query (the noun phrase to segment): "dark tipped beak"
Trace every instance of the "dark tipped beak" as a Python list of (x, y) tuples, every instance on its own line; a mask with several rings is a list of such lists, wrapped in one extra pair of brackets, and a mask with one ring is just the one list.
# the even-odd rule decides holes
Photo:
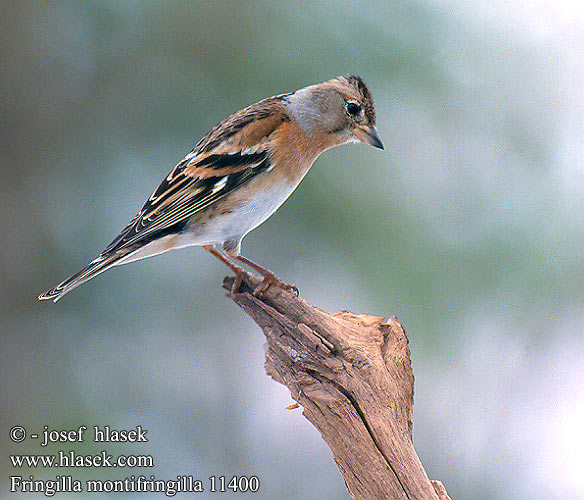
[(384, 148), (383, 144), (378, 134), (377, 129), (373, 126), (358, 126), (354, 131), (355, 134), (360, 141), (364, 143), (375, 147), (383, 150)]

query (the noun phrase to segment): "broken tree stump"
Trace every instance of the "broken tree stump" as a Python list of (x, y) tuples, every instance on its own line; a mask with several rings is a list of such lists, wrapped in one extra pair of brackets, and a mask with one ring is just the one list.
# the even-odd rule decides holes
[[(268, 374), (288, 388), (292, 396), (303, 408), (303, 414), (319, 431), (331, 450), (351, 496), (356, 500), (448, 500), (441, 482), (429, 480), (414, 449), (412, 441), (412, 419), (414, 382), (406, 331), (394, 316), (387, 319), (344, 311), (331, 314), (288, 292), (272, 286), (258, 298), (251, 293), (260, 281), (256, 276), (245, 275), (239, 290), (230, 296), (262, 329), (267, 339), (265, 368)], [(228, 276), (222, 285), (230, 290), (234, 279)]]

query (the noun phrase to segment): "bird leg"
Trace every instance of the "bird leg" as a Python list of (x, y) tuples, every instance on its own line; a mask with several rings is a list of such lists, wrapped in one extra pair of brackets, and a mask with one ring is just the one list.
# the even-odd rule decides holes
[(289, 291), (293, 291), (297, 296), (299, 292), (298, 289), (295, 285), (286, 283), (277, 278), (275, 274), (269, 270), (261, 266), (241, 255), (236, 255), (234, 258), (255, 270), (263, 276), (263, 280), (254, 290), (253, 295), (257, 296), (266, 291), (270, 285), (274, 285), (280, 288)]
[[(238, 260), (256, 271), (263, 276), (263, 281), (252, 291), (255, 297), (266, 291), (270, 285), (274, 285), (282, 289), (293, 292), (298, 296), (298, 288), (294, 285), (286, 283), (278, 279), (274, 273), (241, 255), (231, 255), (232, 252), (225, 250), (227, 255), (231, 258)], [(231, 261), (220, 252), (212, 245), (203, 245), (204, 249), (213, 255), (230, 268), (235, 274), (235, 280), (230, 292), (232, 294), (236, 294), (242, 282), (245, 272), (242, 268)]]
[(212, 245), (203, 245), (204, 249), (213, 255), (230, 268), (235, 274), (235, 279), (232, 287), (229, 294), (235, 294), (238, 290), (242, 282), (242, 279), (245, 273), (245, 272), (241, 267), (237, 265), (232, 262), (222, 254)]

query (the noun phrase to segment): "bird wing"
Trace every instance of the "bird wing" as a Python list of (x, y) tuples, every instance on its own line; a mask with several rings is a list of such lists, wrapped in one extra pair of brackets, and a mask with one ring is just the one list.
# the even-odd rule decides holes
[(181, 231), (192, 216), (208, 207), (260, 173), (269, 169), (272, 161), (269, 151), (270, 137), (288, 117), (284, 111), (282, 102), (283, 96), (276, 96), (259, 102), (234, 114), (212, 129), (161, 183), (132, 220), (100, 255), (104, 256), (139, 247), (162, 235)]

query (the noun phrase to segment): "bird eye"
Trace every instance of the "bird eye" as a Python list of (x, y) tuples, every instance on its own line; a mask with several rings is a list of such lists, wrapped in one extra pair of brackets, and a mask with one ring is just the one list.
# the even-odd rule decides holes
[(358, 115), (361, 111), (361, 107), (358, 103), (353, 101), (349, 101), (346, 105), (347, 112), (351, 115), (354, 116)]

